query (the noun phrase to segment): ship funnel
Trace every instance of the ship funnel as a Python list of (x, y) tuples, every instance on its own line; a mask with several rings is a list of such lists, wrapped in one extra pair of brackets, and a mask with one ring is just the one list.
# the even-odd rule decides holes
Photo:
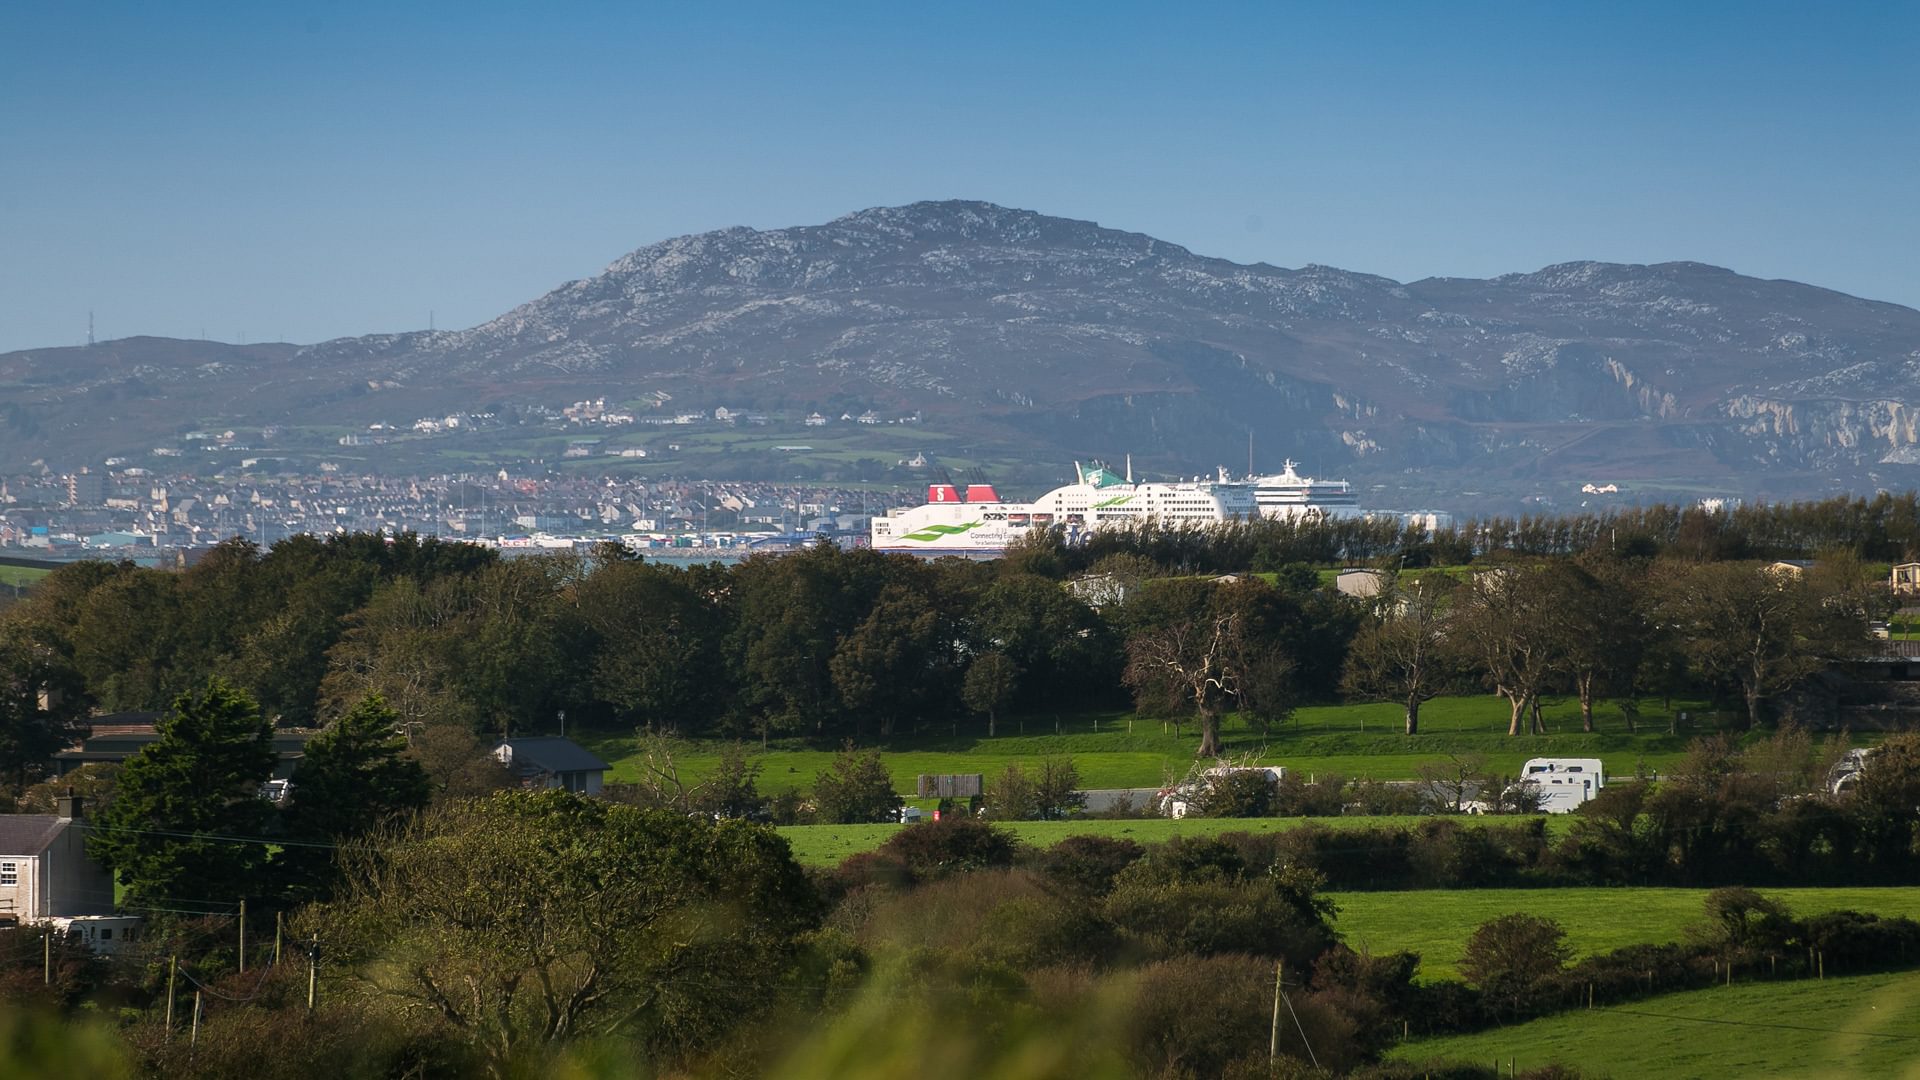
[(985, 503), (998, 502), (999, 500), (994, 489), (990, 484), (978, 483), (972, 483), (967, 486), (965, 493), (965, 501), (969, 503)]
[(929, 484), (927, 496), (928, 503), (957, 503), (962, 501), (957, 487), (950, 483)]

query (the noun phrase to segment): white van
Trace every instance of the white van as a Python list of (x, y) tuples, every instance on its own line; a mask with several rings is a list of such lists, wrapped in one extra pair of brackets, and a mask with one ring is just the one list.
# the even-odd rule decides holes
[(1595, 797), (1605, 785), (1603, 762), (1596, 758), (1533, 758), (1524, 764), (1519, 782), (1533, 785), (1538, 790), (1540, 810), (1547, 813), (1566, 813)]

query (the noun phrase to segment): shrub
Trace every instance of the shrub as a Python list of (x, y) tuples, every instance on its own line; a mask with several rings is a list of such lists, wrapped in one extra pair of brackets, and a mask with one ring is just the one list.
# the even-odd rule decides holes
[(963, 817), (952, 817), (902, 828), (881, 845), (878, 853), (903, 865), (915, 878), (924, 879), (992, 867), (1006, 867), (1013, 863), (1017, 842), (1010, 834), (985, 822)]
[(891, 779), (877, 750), (856, 751), (849, 742), (837, 755), (826, 771), (817, 776), (814, 788), (818, 816), (821, 822), (835, 824), (893, 821), (903, 801), (893, 788)]
[(984, 805), (985, 814), (991, 819), (1006, 821), (1030, 820), (1039, 816), (1040, 804), (1038, 792), (1034, 782), (1017, 763), (1010, 763), (1000, 775), (987, 787)]
[[(1128, 1054), (1138, 1075), (1159, 1077), (1268, 1076), (1265, 1059), (1270, 1029), (1274, 976), (1272, 962), (1244, 956), (1180, 957), (1147, 966), (1139, 972), (1136, 993), (1127, 1017)], [(1360, 1056), (1347, 1020), (1312, 996), (1294, 992), (1289, 1000), (1322, 1066), (1341, 1069), (1357, 1062)], [(1281, 1051), (1290, 1058), (1305, 1059), (1308, 1052), (1290, 1018), (1281, 1027)]]
[(1310, 780), (1289, 772), (1280, 782), (1275, 792), (1272, 814), (1285, 817), (1337, 816), (1343, 813), (1346, 801), (1346, 782), (1344, 778), (1331, 774)]
[(1705, 901), (1707, 923), (1702, 936), (1708, 943), (1725, 948), (1780, 947), (1795, 930), (1787, 907), (1744, 887), (1725, 887), (1710, 891)]
[(1857, 972), (1891, 967), (1920, 956), (1920, 924), (1908, 918), (1889, 918), (1849, 911), (1837, 911), (1814, 916), (1803, 921), (1805, 940), (1824, 959), (1827, 972)]
[(1066, 838), (1043, 852), (1038, 860), (1038, 869), (1052, 885), (1086, 898), (1103, 896), (1112, 889), (1115, 879), (1122, 871), (1144, 856), (1146, 849), (1130, 839), (1092, 835), (1080, 835)]
[(1241, 882), (1223, 880), (1183, 883), (1134, 883), (1124, 880), (1107, 898), (1102, 911), (1123, 936), (1150, 955), (1165, 957), (1186, 954), (1206, 956), (1237, 953), (1284, 958), (1301, 970), (1335, 941), (1332, 931), (1323, 921), (1301, 913), (1295, 899), (1263, 881)]
[(1521, 1011), (1529, 995), (1546, 979), (1562, 970), (1571, 954), (1565, 943), (1565, 931), (1556, 921), (1520, 912), (1496, 918), (1481, 925), (1470, 938), (1459, 968), (1470, 983), (1480, 989), (1494, 1005), (1515, 1013)]

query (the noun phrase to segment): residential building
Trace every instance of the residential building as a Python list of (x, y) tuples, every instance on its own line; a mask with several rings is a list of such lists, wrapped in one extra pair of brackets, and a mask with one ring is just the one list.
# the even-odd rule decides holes
[(113, 881), (107, 868), (90, 857), (85, 848), (84, 799), (71, 795), (58, 798), (56, 814), (0, 814), (0, 924), (36, 923), (59, 917), (106, 915), (113, 911)]
[(503, 740), (494, 749), (493, 756), (510, 770), (521, 786), (531, 788), (558, 788), (577, 793), (592, 795), (601, 791), (608, 764), (569, 739), (553, 737), (522, 737)]

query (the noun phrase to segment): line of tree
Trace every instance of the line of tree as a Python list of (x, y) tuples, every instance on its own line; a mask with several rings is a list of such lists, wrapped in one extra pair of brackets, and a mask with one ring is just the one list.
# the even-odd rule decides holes
[[(184, 572), (92, 561), (61, 568), (0, 617), (0, 774), (17, 790), (90, 713), (158, 709), (215, 675), (248, 692), (275, 726), (317, 726), (377, 692), (394, 711), (442, 790), (457, 789), (479, 738), (556, 729), (562, 712), (580, 725), (738, 739), (882, 740), (904, 731), (954, 729), (964, 720), (996, 733), (1005, 718), (1124, 706), (1196, 726), (1201, 756), (1218, 753), (1221, 717), (1234, 712), (1260, 725), (1282, 721), (1297, 702), (1361, 698), (1401, 702), (1413, 735), (1421, 703), (1438, 693), (1483, 687), (1508, 700), (1515, 735), (1537, 727), (1542, 694), (1576, 694), (1590, 727), (1597, 700), (1618, 698), (1630, 721), (1641, 697), (1705, 689), (1760, 723), (1780, 694), (1823, 661), (1860, 649), (1867, 619), (1887, 605), (1878, 570), (1852, 552), (1889, 545), (1898, 499), (1705, 515), (1695, 511), (1477, 526), (1468, 564), (1443, 570), (1416, 567), (1421, 536), (1374, 522), (1263, 523), (1194, 530), (1100, 533), (1080, 547), (1037, 533), (998, 561), (930, 560), (822, 545), (789, 555), (682, 568), (651, 563), (610, 544), (591, 553), (505, 559), (483, 548), (411, 537), (295, 537), (264, 551), (240, 539), (217, 546)], [(1707, 528), (1815, 535), (1856, 529), (1882, 538), (1826, 552), (1809, 573), (1769, 573), (1758, 561), (1679, 558), (1681, 550), (1748, 555), (1760, 545), (1520, 543), (1533, 535), (1646, 535), (1658, 517), (1682, 540)], [(1393, 553), (1381, 566), (1379, 596), (1351, 598), (1321, 584), (1318, 566)], [(1323, 546), (1256, 575), (1269, 547), (1242, 550), (1249, 539)], [(1190, 572), (1212, 561), (1235, 569), (1231, 576)]]

